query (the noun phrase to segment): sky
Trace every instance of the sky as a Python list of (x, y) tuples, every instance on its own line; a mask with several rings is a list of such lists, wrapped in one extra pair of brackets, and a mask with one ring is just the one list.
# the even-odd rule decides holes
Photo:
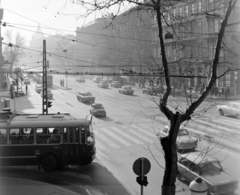
[[(68, 0), (0, 0), (0, 7), (4, 10), (2, 22), (6, 22), (8, 25), (5, 27), (1, 26), (1, 33), (4, 38), (4, 32), (10, 28), (14, 32), (20, 32), (22, 36), (26, 38), (28, 46), (28, 43), (37, 27), (39, 23), (45, 36), (51, 35), (55, 35), (56, 33), (65, 35), (68, 34), (75, 34), (76, 28), (88, 23), (94, 19), (94, 15), (90, 17), (86, 18), (79, 18), (79, 15), (85, 13), (85, 10), (80, 6), (75, 4), (71, 4)], [(9, 25), (14, 26), (9, 28)]]

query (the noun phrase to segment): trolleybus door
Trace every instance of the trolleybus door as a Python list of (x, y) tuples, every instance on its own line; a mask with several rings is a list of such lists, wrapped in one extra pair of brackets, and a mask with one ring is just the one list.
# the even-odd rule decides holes
[(64, 128), (64, 158), (65, 164), (79, 164), (80, 160), (79, 142), (79, 128), (71, 127), (67, 127), (69, 128)]

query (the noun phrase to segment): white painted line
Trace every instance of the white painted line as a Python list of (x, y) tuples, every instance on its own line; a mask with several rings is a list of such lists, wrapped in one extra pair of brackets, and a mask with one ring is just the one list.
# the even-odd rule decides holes
[(110, 127), (118, 133), (130, 140), (138, 144), (144, 144), (142, 142), (136, 139), (128, 134), (125, 133), (127, 132), (123, 132), (119, 129), (115, 127)]
[(96, 148), (103, 151), (107, 149), (102, 145), (104, 144), (101, 144), (101, 143), (97, 141), (96, 144)]
[(149, 131), (149, 127), (147, 128), (145, 129), (147, 130), (144, 130), (141, 128), (135, 125), (131, 125), (131, 127), (132, 127), (143, 133), (148, 135), (149, 136), (156, 138), (156, 135), (155, 135), (151, 133), (147, 131)]
[(95, 130), (95, 134), (98, 136), (95, 138), (99, 138), (103, 140), (104, 142), (105, 143), (109, 145), (114, 148), (121, 148), (103, 135), (99, 133), (96, 131)]
[(111, 161), (111, 159), (107, 157), (104, 153), (99, 150), (97, 150), (97, 153), (100, 153), (100, 155), (107, 159), (109, 161)]
[(101, 130), (102, 130), (107, 134), (115, 139), (120, 142), (124, 145), (127, 146), (131, 146), (131, 144), (130, 144), (116, 135), (108, 130), (104, 128), (101, 128)]
[(123, 126), (121, 127), (126, 129), (131, 133), (139, 137), (147, 142), (153, 143), (152, 142), (154, 141), (151, 140), (145, 136), (144, 136), (138, 132), (137, 132), (129, 127), (125, 126)]

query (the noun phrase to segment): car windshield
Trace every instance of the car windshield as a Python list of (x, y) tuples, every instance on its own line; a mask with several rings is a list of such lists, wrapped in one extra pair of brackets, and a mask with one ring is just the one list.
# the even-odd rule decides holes
[(178, 136), (180, 136), (189, 135), (188, 131), (185, 129), (179, 129)]
[(103, 105), (101, 104), (98, 104), (91, 106), (96, 109), (104, 109)]
[(199, 168), (200, 168), (201, 175), (216, 175), (221, 173), (222, 172), (222, 168), (219, 162), (217, 161), (212, 161), (214, 162), (210, 162), (199, 164)]
[(91, 96), (93, 95), (89, 92), (85, 92), (87, 93), (79, 93), (80, 95), (85, 96)]

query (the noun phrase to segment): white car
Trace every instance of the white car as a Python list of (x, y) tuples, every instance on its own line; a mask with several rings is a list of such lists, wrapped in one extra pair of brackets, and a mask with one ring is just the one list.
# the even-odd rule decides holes
[[(189, 133), (184, 127), (180, 127), (177, 137), (177, 141), (176, 142), (178, 150), (189, 150), (193, 151), (197, 148), (198, 140), (197, 138), (191, 136)], [(156, 134), (156, 135), (159, 139), (164, 137), (168, 136), (170, 130), (168, 125), (165, 125), (163, 129), (158, 131)]]
[(239, 117), (240, 115), (240, 103), (234, 102), (230, 102), (229, 104), (225, 105), (218, 105), (217, 108), (221, 116), (227, 115)]

